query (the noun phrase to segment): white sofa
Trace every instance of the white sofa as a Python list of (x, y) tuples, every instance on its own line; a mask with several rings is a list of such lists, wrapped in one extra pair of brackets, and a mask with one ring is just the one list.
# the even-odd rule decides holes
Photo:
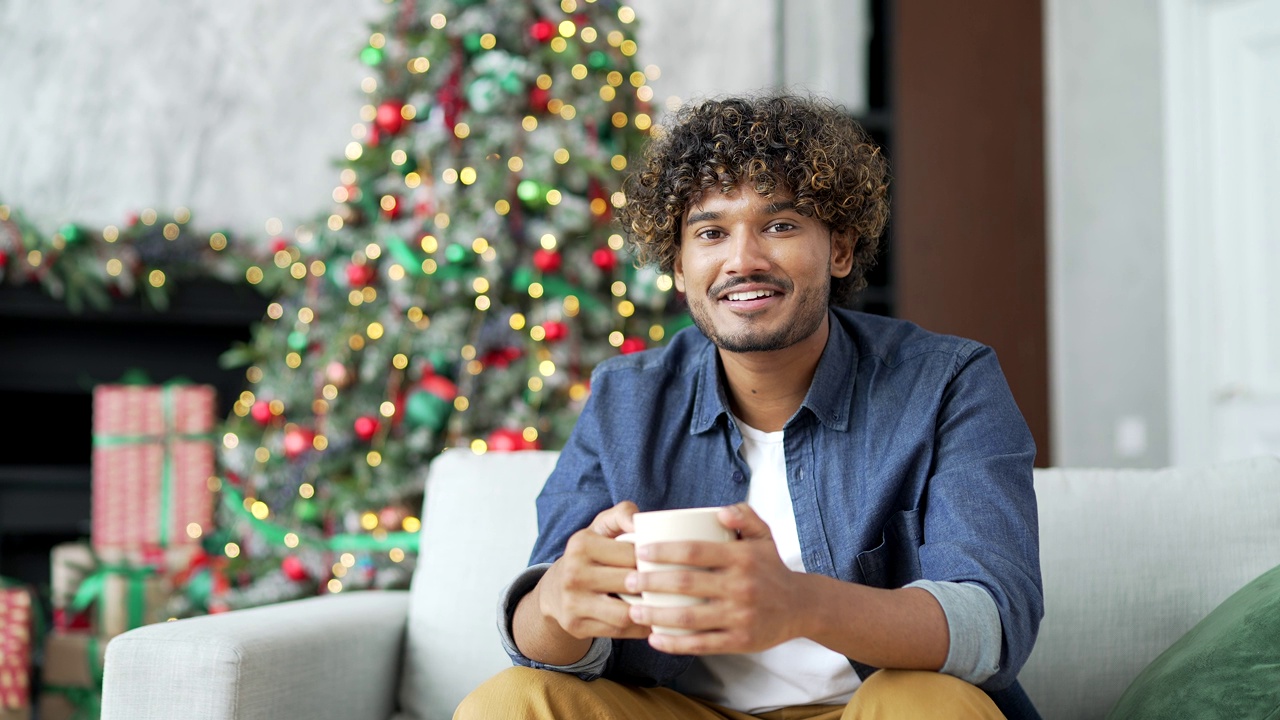
[[(428, 483), (419, 564), (410, 591), (341, 594), (143, 627), (115, 638), (106, 650), (103, 720), (279, 720), (286, 717), (313, 720), (434, 720), (450, 717), (455, 704), (478, 682), (509, 665), (494, 628), (498, 590), (525, 564), (536, 529), (533, 499), (556, 460), (553, 451), (476, 455), (451, 450), (434, 463)], [(1280, 458), (1261, 458), (1199, 469), (1141, 470), (1036, 470), (1046, 614), (1035, 649), (1020, 679), (1046, 720), (1103, 717), (1140, 669), (1234, 591), (1280, 561)]]

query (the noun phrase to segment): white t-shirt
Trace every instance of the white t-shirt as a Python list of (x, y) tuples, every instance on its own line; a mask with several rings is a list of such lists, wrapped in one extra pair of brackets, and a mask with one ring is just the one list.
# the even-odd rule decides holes
[[(686, 694), (746, 713), (757, 714), (791, 706), (815, 704), (846, 704), (861, 681), (844, 656), (808, 639), (798, 638), (758, 653), (696, 657), (692, 668), (677, 680), (676, 689)], [(764, 432), (751, 427), (734, 417), (743, 438), (741, 452), (751, 472), (747, 503), (769, 526), (781, 558), (792, 571), (804, 572), (798, 530), (788, 484), (782, 431)]]

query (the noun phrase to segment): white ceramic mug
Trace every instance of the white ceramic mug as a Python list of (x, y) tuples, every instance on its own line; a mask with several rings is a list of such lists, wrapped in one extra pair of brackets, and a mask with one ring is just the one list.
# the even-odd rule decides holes
[[(700, 507), (635, 513), (633, 517), (635, 532), (621, 534), (615, 540), (634, 543), (637, 547), (654, 543), (688, 541), (725, 542), (736, 540), (736, 532), (725, 527), (718, 520), (719, 507)], [(640, 603), (656, 607), (671, 607), (688, 606), (703, 603), (703, 599), (685, 595), (643, 591), (640, 596), (632, 594), (619, 594), (623, 599), (632, 604)], [(642, 572), (683, 569), (697, 570), (697, 567), (637, 560), (637, 569)], [(653, 626), (654, 632), (666, 634), (691, 634), (686, 629)]]

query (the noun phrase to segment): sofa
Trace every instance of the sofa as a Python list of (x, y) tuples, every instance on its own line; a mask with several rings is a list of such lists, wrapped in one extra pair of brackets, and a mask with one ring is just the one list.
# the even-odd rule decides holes
[[(483, 679), (510, 665), (494, 629), (499, 590), (525, 563), (537, 530), (533, 499), (558, 457), (553, 451), (477, 454), (454, 449), (437, 458), (429, 472), (417, 565), (410, 590), (343, 593), (142, 627), (112, 639), (106, 653), (102, 711), (103, 720), (281, 720), (436, 720), (450, 717), (457, 702)], [(1280, 560), (1280, 458), (1263, 457), (1198, 468), (1158, 469), (1036, 469), (1046, 611), (1038, 641), (1020, 679), (1046, 720), (1102, 718), (1144, 667), (1227, 597)]]

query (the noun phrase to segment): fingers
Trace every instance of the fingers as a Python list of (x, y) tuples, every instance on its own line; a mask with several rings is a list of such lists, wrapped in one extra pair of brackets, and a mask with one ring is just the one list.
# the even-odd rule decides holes
[(635, 529), (631, 518), (638, 510), (636, 504), (630, 501), (623, 501), (598, 514), (593, 521), (590, 527), (590, 531), (605, 537), (613, 538), (626, 532), (631, 532)]
[(721, 509), (718, 518), (722, 524), (731, 529), (738, 531), (740, 538), (744, 540), (759, 539), (772, 539), (771, 532), (768, 526), (745, 501)]

